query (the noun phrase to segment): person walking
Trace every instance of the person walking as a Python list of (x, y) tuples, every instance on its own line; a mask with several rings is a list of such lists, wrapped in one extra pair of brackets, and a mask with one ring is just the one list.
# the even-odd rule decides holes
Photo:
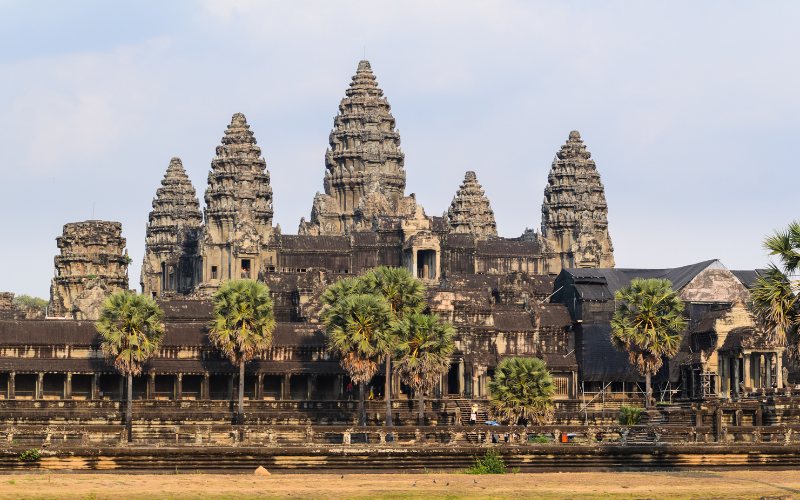
[(477, 421), (477, 416), (478, 406), (477, 404), (473, 404), (471, 408), (470, 419), (469, 418), (470, 425), (476, 425)]

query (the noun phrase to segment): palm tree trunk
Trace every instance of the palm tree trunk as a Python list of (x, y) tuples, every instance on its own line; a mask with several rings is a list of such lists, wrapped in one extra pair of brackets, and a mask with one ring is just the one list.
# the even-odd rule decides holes
[(391, 357), (388, 353), (386, 356), (386, 366), (385, 389), (386, 413), (386, 427), (391, 428), (393, 424), (392, 420), (391, 387)]
[(418, 394), (418, 406), (419, 404), (418, 413), (418, 425), (423, 426), (425, 425), (425, 410), (424, 391), (421, 387), (417, 390)]
[(650, 408), (652, 396), (651, 373), (647, 372), (645, 376), (646, 378), (646, 395), (645, 408)]
[(360, 381), (359, 386), (359, 405), (358, 409), (359, 413), (359, 426), (365, 426), (366, 424), (365, 394), (365, 383)]
[(127, 438), (128, 442), (132, 442), (132, 402), (133, 398), (132, 396), (133, 388), (132, 373), (129, 372), (127, 375), (127, 403), (126, 408), (125, 423)]
[(238, 401), (237, 420), (237, 424), (242, 425), (244, 422), (243, 396), (244, 390), (245, 364), (243, 360), (241, 360), (239, 368), (239, 382)]

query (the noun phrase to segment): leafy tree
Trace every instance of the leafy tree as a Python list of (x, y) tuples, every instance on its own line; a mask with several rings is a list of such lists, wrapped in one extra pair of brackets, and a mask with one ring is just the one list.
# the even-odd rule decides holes
[(662, 366), (664, 357), (672, 357), (677, 353), (680, 343), (680, 334), (686, 327), (683, 302), (673, 289), (670, 281), (663, 279), (633, 279), (630, 285), (617, 291), (615, 295), (617, 306), (611, 321), (611, 340), (615, 347), (628, 353), (630, 362), (640, 374), (644, 375), (646, 380), (646, 407), (650, 406), (652, 398), (651, 378)]
[(325, 326), (329, 350), (340, 357), (342, 367), (349, 375), (352, 381), (359, 385), (359, 424), (363, 426), (367, 423), (364, 403), (365, 391), (365, 384), (371, 380), (377, 371), (383, 353), (388, 351), (389, 333), (391, 315), (388, 305), (382, 297), (369, 294), (346, 295), (331, 305), (323, 314), (322, 319)]
[(14, 297), (13, 304), (16, 309), (25, 313), (26, 317), (31, 318), (44, 318), (48, 305), (48, 301), (38, 297), (22, 294)]
[[(369, 271), (363, 278), (364, 285), (369, 292), (380, 295), (386, 300), (392, 316), (392, 320), (395, 324), (407, 315), (421, 312), (426, 307), (425, 296), (425, 288), (422, 282), (414, 277), (408, 270), (404, 268), (382, 266)], [(399, 339), (387, 339), (386, 350), (383, 354), (385, 362), (385, 381), (386, 427), (392, 427), (391, 389), (392, 375), (392, 357)], [(392, 332), (396, 331), (393, 327)]]
[(415, 391), (419, 401), (418, 424), (424, 426), (424, 393), (432, 389), (443, 374), (448, 373), (450, 358), (455, 348), (455, 330), (451, 324), (443, 321), (438, 316), (416, 313), (412, 313), (405, 316), (394, 325), (395, 335), (401, 340), (397, 348), (399, 355), (395, 366), (403, 381)]
[(553, 397), (555, 392), (555, 388), (552, 377), (543, 360), (533, 357), (510, 357), (502, 360), (498, 365), (493, 376), (488, 385), (490, 396), (490, 402), (493, 412), (500, 418), (514, 424), (522, 420), (539, 424), (547, 423), (552, 417), (554, 409)]
[(788, 352), (797, 359), (800, 348), (798, 333), (800, 326), (800, 301), (798, 297), (800, 282), (797, 278), (800, 267), (800, 221), (794, 221), (783, 231), (779, 231), (765, 240), (764, 245), (770, 255), (779, 257), (780, 265), (771, 264), (765, 273), (759, 277), (751, 290), (751, 307), (756, 319), (775, 342), (788, 347)]
[(129, 442), (131, 439), (132, 403), (132, 379), (134, 375), (139, 375), (144, 364), (157, 353), (164, 334), (163, 312), (152, 298), (129, 291), (121, 291), (111, 295), (105, 300), (96, 328), (101, 337), (101, 349), (119, 372), (127, 378), (127, 403), (125, 421)]
[(270, 348), (272, 341), (272, 334), (276, 323), (274, 315), (273, 305), (268, 286), (255, 280), (244, 279), (227, 281), (213, 294), (213, 319), (209, 329), (209, 337), (212, 344), (217, 348), (235, 365), (239, 366), (239, 383), (237, 417), (237, 422), (241, 424), (244, 420), (243, 394), (244, 390), (245, 364)]

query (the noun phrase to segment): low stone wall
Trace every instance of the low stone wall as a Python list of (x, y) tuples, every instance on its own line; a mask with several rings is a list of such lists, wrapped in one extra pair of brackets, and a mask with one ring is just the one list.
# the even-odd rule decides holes
[[(422, 447), (357, 445), (346, 447), (338, 446), (309, 448), (219, 447), (185, 448), (84, 448), (58, 452), (45, 451), (41, 462), (22, 463), (13, 452), (0, 453), (0, 470), (61, 470), (192, 473), (197, 471), (212, 472), (251, 472), (260, 465), (272, 471), (353, 473), (360, 472), (419, 472), (435, 470), (463, 470), (486, 451), (486, 447)], [(800, 466), (800, 448), (770, 445), (729, 447), (709, 446), (682, 447), (678, 446), (644, 447), (565, 445), (539, 445), (535, 446), (496, 446), (496, 451), (501, 454), (507, 466), (525, 472), (599, 470), (693, 469), (756, 468), (794, 469)]]

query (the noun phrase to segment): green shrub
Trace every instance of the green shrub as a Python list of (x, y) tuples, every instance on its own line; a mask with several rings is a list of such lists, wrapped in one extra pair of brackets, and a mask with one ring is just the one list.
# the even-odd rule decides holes
[(528, 442), (530, 443), (543, 444), (549, 443), (553, 440), (548, 436), (544, 435), (529, 435), (528, 438)]
[(37, 462), (41, 460), (41, 452), (37, 449), (27, 449), (20, 453), (18, 457), (20, 461), (27, 462)]
[(625, 406), (620, 406), (620, 412), (619, 421), (621, 425), (636, 425), (640, 422), (642, 413), (642, 409), (637, 407)]
[(488, 474), (506, 474), (506, 466), (502, 457), (493, 450), (488, 450), (483, 457), (476, 457), (473, 465), (465, 471), (468, 474), (475, 474), (479, 475)]

